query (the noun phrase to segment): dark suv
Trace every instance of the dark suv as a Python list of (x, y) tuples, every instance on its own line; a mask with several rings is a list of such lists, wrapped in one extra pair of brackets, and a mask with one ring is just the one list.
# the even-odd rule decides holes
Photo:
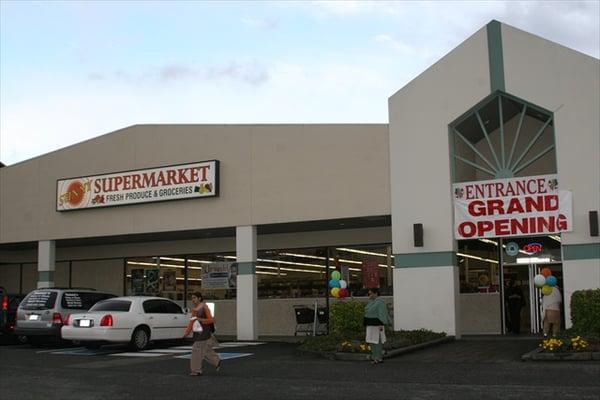
[(33, 343), (41, 339), (61, 339), (61, 328), (68, 314), (87, 311), (97, 302), (108, 298), (117, 297), (113, 294), (100, 292), (93, 289), (73, 288), (45, 288), (35, 290), (29, 293), (18, 306), (15, 334), (25, 336), (29, 342)]
[(0, 289), (0, 336), (4, 338), (12, 339), (14, 335), (17, 308), (19, 304), (24, 297), (24, 295), (12, 294), (5, 293), (1, 287)]

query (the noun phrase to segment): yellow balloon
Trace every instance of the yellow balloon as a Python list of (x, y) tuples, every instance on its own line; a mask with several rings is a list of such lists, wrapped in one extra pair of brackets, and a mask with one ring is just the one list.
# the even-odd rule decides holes
[(332, 296), (337, 298), (338, 296), (339, 298), (339, 294), (340, 288), (334, 287), (336, 288), (332, 288), (331, 291)]
[(544, 285), (541, 290), (542, 294), (545, 295), (550, 295), (552, 292), (552, 287), (548, 285)]

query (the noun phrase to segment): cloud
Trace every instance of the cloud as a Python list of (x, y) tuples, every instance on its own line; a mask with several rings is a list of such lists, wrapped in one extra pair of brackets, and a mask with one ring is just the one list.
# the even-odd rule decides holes
[(108, 73), (93, 72), (87, 75), (89, 81), (123, 82), (131, 85), (162, 84), (167, 84), (178, 81), (214, 81), (225, 80), (241, 82), (245, 84), (256, 86), (263, 84), (269, 80), (269, 73), (266, 67), (257, 62), (234, 62), (226, 64), (211, 66), (203, 66), (197, 67), (178, 64), (165, 65), (157, 68), (151, 68), (144, 71), (131, 72), (126, 70), (121, 69)]

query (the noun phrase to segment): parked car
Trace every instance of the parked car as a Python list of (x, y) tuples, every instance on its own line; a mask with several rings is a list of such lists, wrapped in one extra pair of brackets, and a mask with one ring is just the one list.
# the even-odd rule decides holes
[(128, 343), (135, 351), (145, 349), (151, 341), (182, 339), (185, 328), (190, 319), (176, 302), (164, 298), (144, 296), (128, 296), (126, 297), (117, 297), (98, 302), (87, 312), (72, 314), (62, 327), (62, 338), (70, 340), (78, 341), (87, 347), (96, 347), (108, 343)]
[[(19, 304), (24, 297), (24, 295), (16, 294), (9, 294), (0, 289), (0, 299), (1, 303), (0, 308), (0, 336), (9, 340), (16, 339), (20, 338), (14, 334), (17, 309)], [(24, 341), (24, 337), (22, 336), (20, 341)]]
[(86, 311), (99, 301), (114, 297), (114, 294), (97, 291), (93, 289), (77, 288), (47, 288), (32, 290), (21, 302), (18, 307), (15, 334), (25, 336), (32, 343), (42, 340), (61, 338), (61, 328), (67, 316), (72, 313)]

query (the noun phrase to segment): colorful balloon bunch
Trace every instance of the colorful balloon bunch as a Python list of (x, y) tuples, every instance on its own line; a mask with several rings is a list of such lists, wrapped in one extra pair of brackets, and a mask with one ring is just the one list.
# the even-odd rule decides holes
[(541, 270), (541, 274), (535, 275), (534, 280), (534, 285), (538, 288), (540, 288), (543, 295), (550, 295), (552, 292), (552, 287), (556, 286), (557, 282), (557, 277), (553, 276), (550, 268), (544, 268)]
[(348, 297), (349, 293), (347, 287), (347, 283), (345, 280), (341, 280), (341, 275), (339, 271), (333, 271), (331, 274), (331, 279), (329, 282), (329, 286), (331, 289), (331, 295), (336, 298), (343, 298)]

